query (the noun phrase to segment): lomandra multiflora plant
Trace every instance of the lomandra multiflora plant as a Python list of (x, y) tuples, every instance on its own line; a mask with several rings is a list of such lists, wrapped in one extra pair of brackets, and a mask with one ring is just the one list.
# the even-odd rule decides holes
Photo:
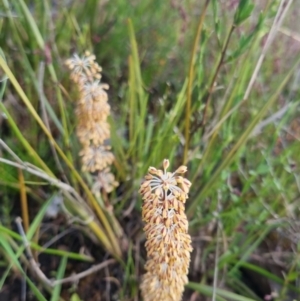
[(79, 92), (79, 97), (77, 102), (76, 113), (78, 123), (76, 132), (79, 140), (82, 145), (82, 149), (79, 154), (82, 158), (82, 170), (96, 174), (94, 178), (94, 185), (93, 189), (96, 194), (102, 189), (109, 194), (118, 184), (115, 180), (113, 175), (110, 171), (110, 166), (114, 160), (114, 155), (110, 150), (111, 148), (108, 142), (110, 137), (110, 126), (107, 120), (110, 113), (110, 107), (108, 103), (108, 96), (106, 92), (108, 85), (100, 82), (102, 69), (95, 61), (95, 56), (89, 52), (87, 50), (82, 58), (76, 54), (70, 59), (66, 61), (66, 65), (71, 71), (71, 78), (78, 88)]
[(143, 200), (142, 214), (145, 225), (147, 260), (145, 267), (147, 272), (143, 277), (141, 285), (142, 296), (144, 301), (177, 301), (181, 300), (184, 289), (184, 285), (188, 282), (187, 276), (189, 267), (191, 247), (191, 238), (188, 232), (188, 222), (185, 213), (185, 204), (191, 184), (189, 181), (182, 176), (187, 170), (186, 166), (181, 166), (174, 172), (167, 172), (169, 165), (169, 160), (163, 160), (163, 171), (150, 166), (144, 181), (141, 185), (140, 192), (142, 196)]

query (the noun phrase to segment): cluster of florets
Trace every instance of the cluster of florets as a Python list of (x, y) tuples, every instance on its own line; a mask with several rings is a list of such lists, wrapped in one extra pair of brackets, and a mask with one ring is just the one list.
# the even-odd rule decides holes
[(191, 184), (188, 180), (180, 176), (188, 170), (185, 166), (181, 166), (173, 173), (167, 171), (170, 161), (165, 159), (163, 163), (164, 171), (150, 167), (144, 181), (141, 186), (140, 190), (143, 200), (142, 214), (145, 225), (144, 230), (146, 234), (146, 240), (147, 261), (145, 268), (147, 272), (143, 277), (141, 288), (144, 301), (155, 301), (159, 300), (170, 301), (177, 301), (181, 300), (184, 287), (188, 280), (187, 277), (190, 259), (191, 245), (191, 238), (188, 232), (188, 222), (185, 213), (185, 204)]
[(66, 60), (66, 65), (71, 71), (71, 78), (78, 87), (79, 93), (79, 98), (77, 102), (76, 113), (78, 121), (76, 132), (82, 147), (80, 154), (82, 158), (82, 170), (93, 173), (97, 173), (101, 175), (102, 182), (106, 179), (105, 184), (102, 186), (98, 183), (99, 175), (95, 177), (95, 184), (99, 189), (103, 189), (107, 192), (112, 191), (114, 187), (118, 185), (110, 171), (109, 166), (114, 162), (114, 156), (108, 143), (110, 136), (110, 126), (107, 120), (110, 113), (110, 106), (108, 103), (108, 96), (106, 92), (108, 85), (100, 83), (102, 70), (95, 60), (95, 55), (85, 51), (84, 57), (80, 57), (76, 54), (70, 59)]

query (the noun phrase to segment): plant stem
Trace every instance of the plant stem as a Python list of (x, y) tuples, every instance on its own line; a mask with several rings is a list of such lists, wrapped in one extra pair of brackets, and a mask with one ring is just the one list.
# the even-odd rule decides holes
[(236, 27), (237, 26), (233, 23), (231, 27), (228, 35), (221, 53), (221, 56), (211, 82), (210, 85), (209, 89), (207, 93), (204, 97), (204, 109), (203, 114), (202, 121), (200, 125), (202, 129), (202, 137), (205, 131), (205, 127), (207, 115), (207, 110), (209, 106), (211, 100), (211, 96), (213, 91), (215, 82), (221, 67), (223, 63), (228, 45), (233, 32)]
[(190, 62), (189, 67), (188, 83), (187, 94), (186, 107), (185, 128), (185, 144), (183, 160), (183, 162), (184, 166), (187, 162), (187, 158), (189, 146), (190, 136), (190, 131), (191, 99), (192, 89), (194, 77), (194, 67), (196, 54), (200, 38), (201, 32), (203, 25), (206, 12), (210, 0), (206, 0), (204, 7), (200, 16), (196, 34), (192, 50)]

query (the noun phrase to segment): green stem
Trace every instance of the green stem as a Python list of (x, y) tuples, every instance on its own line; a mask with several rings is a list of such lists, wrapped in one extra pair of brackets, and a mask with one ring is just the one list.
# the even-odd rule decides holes
[(187, 159), (189, 147), (190, 137), (190, 128), (191, 106), (191, 99), (194, 77), (194, 67), (196, 55), (200, 39), (202, 29), (207, 8), (210, 1), (211, 0), (206, 0), (204, 7), (200, 16), (195, 37), (191, 55), (189, 67), (188, 85), (187, 92), (186, 108), (185, 125), (185, 145), (183, 159), (183, 164), (187, 164)]
[(204, 98), (204, 108), (202, 121), (200, 126), (202, 127), (202, 136), (205, 130), (206, 118), (207, 114), (207, 110), (209, 106), (211, 100), (211, 96), (214, 88), (214, 85), (220, 70), (223, 63), (228, 45), (233, 32), (236, 27), (236, 26), (234, 23), (231, 27), (226, 40), (224, 46), (222, 50), (220, 59), (217, 66), (216, 70), (211, 81), (209, 89), (206, 96)]

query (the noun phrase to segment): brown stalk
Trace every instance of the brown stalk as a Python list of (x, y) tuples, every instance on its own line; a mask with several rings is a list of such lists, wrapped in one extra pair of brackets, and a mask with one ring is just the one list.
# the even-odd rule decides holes
[(23, 219), (25, 232), (27, 232), (29, 228), (29, 222), (28, 205), (27, 198), (26, 189), (23, 172), (22, 171), (21, 169), (18, 169), (18, 173), (20, 186), (20, 196), (22, 213), (22, 217)]

